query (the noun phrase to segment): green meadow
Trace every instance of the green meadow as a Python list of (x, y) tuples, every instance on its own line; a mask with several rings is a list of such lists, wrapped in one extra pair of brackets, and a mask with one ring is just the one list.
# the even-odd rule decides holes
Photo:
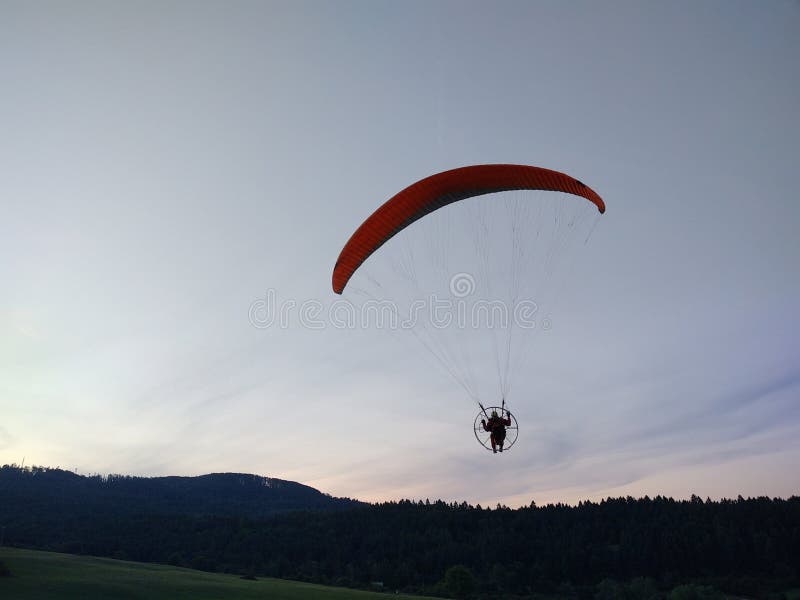
[[(354, 590), (268, 578), (245, 580), (235, 575), (216, 574), (169, 566), (4, 547), (0, 547), (0, 561), (10, 570), (10, 576), (0, 577), (0, 598), (18, 600), (115, 600), (119, 599), (166, 600), (248, 600), (252, 599), (289, 600), (313, 599), (326, 600), (342, 600), (346, 599), (375, 600), (388, 598), (385, 593)], [(421, 597), (391, 594), (393, 598), (412, 600)]]
[[(390, 597), (402, 600), (432, 600), (424, 597), (346, 589), (271, 578), (245, 580), (236, 575), (217, 574), (170, 566), (4, 547), (0, 547), (0, 561), (10, 572), (10, 576), (0, 576), (0, 599), (5, 600), (146, 600), (248, 600), (252, 599), (287, 600), (313, 599), (318, 600), (385, 600)], [(663, 593), (656, 596), (668, 600), (723, 598), (734, 600), (749, 600), (744, 597), (721, 594), (701, 595), (688, 589), (697, 586), (680, 586), (669, 593)], [(800, 600), (800, 590), (795, 589), (780, 593), (761, 597)], [(537, 598), (554, 600), (563, 596), (536, 595)]]

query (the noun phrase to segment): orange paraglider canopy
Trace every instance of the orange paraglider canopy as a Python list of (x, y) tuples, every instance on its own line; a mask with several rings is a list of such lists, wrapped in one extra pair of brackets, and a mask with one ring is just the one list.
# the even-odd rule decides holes
[(563, 173), (533, 166), (502, 164), (467, 166), (439, 173), (420, 180), (401, 191), (378, 208), (353, 234), (342, 250), (333, 270), (332, 281), (334, 293), (341, 294), (353, 274), (369, 256), (392, 237), (410, 224), (441, 207), (470, 197), (512, 190), (540, 190), (564, 192), (585, 198), (597, 206), (600, 213), (605, 213), (605, 204), (599, 195), (583, 183)]

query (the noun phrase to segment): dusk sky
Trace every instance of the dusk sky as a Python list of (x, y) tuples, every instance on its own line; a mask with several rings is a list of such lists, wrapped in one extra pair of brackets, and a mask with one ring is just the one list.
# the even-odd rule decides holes
[[(795, 1), (465, 2), (428, 1), (244, 2), (37, 2), (0, 0), (0, 463), (151, 476), (241, 471), (297, 481), (331, 494), (370, 501), (433, 498), (512, 506), (623, 495), (790, 496), (800, 491), (800, 205), (796, 191), (800, 160), (800, 3)], [(497, 457), (478, 446), (471, 430), (476, 404), (423, 350), (382, 330), (334, 328), (323, 315), (333, 301), (330, 273), (340, 250), (356, 227), (385, 200), (423, 176), (482, 162), (528, 164), (567, 172), (595, 189), (609, 206), (572, 262), (551, 311), (552, 327), (536, 336), (510, 401), (521, 426), (514, 449)], [(288, 323), (254, 327), (251, 309), (271, 297), (289, 312)], [(307, 301), (323, 307), (320, 328), (303, 325), (297, 308)]]

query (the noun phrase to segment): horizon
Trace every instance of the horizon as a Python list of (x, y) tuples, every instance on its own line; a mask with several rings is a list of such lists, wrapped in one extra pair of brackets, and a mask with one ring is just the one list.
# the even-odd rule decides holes
[(334, 499), (349, 500), (368, 505), (376, 505), (409, 502), (416, 504), (432, 504), (441, 502), (450, 505), (461, 505), (465, 503), (471, 508), (481, 508), (485, 510), (506, 509), (514, 510), (533, 507), (540, 508), (552, 506), (562, 506), (577, 507), (582, 504), (599, 504), (606, 501), (627, 499), (642, 500), (652, 500), (661, 499), (679, 502), (692, 502), (694, 498), (698, 498), (704, 503), (711, 502), (715, 503), (734, 502), (740, 499), (747, 501), (765, 498), (774, 501), (787, 501), (800, 498), (800, 494), (793, 494), (786, 496), (778, 496), (762, 495), (754, 496), (738, 494), (734, 496), (713, 498), (709, 496), (703, 497), (690, 492), (688, 496), (676, 497), (662, 494), (635, 496), (625, 495), (604, 497), (599, 499), (580, 499), (574, 502), (558, 501), (538, 502), (534, 499), (527, 503), (511, 506), (499, 502), (494, 505), (468, 502), (464, 500), (439, 498), (417, 498), (407, 497), (386, 499), (375, 501), (362, 500), (356, 497), (337, 496), (299, 481), (294, 481), (255, 473), (233, 472), (211, 472), (194, 475), (185, 475), (177, 474), (152, 476), (117, 473), (81, 473), (75, 470), (39, 465), (29, 465), (5, 464), (0, 466), (30, 471), (34, 469), (54, 470), (82, 477), (107, 479), (111, 477), (121, 477), (141, 479), (181, 478), (185, 479), (207, 477), (217, 475), (241, 475), (263, 479), (295, 483), (312, 489)]

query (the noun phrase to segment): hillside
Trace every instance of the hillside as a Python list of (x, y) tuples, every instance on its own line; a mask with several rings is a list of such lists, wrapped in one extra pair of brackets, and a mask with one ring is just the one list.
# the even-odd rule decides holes
[(37, 467), (22, 469), (7, 465), (0, 468), (0, 496), (9, 511), (22, 506), (44, 513), (67, 510), (90, 514), (109, 512), (116, 514), (207, 515), (262, 518), (283, 512), (298, 510), (340, 510), (361, 504), (353, 500), (332, 497), (308, 486), (294, 482), (248, 474), (218, 473), (192, 477), (136, 477), (120, 475), (85, 476), (59, 469)]

